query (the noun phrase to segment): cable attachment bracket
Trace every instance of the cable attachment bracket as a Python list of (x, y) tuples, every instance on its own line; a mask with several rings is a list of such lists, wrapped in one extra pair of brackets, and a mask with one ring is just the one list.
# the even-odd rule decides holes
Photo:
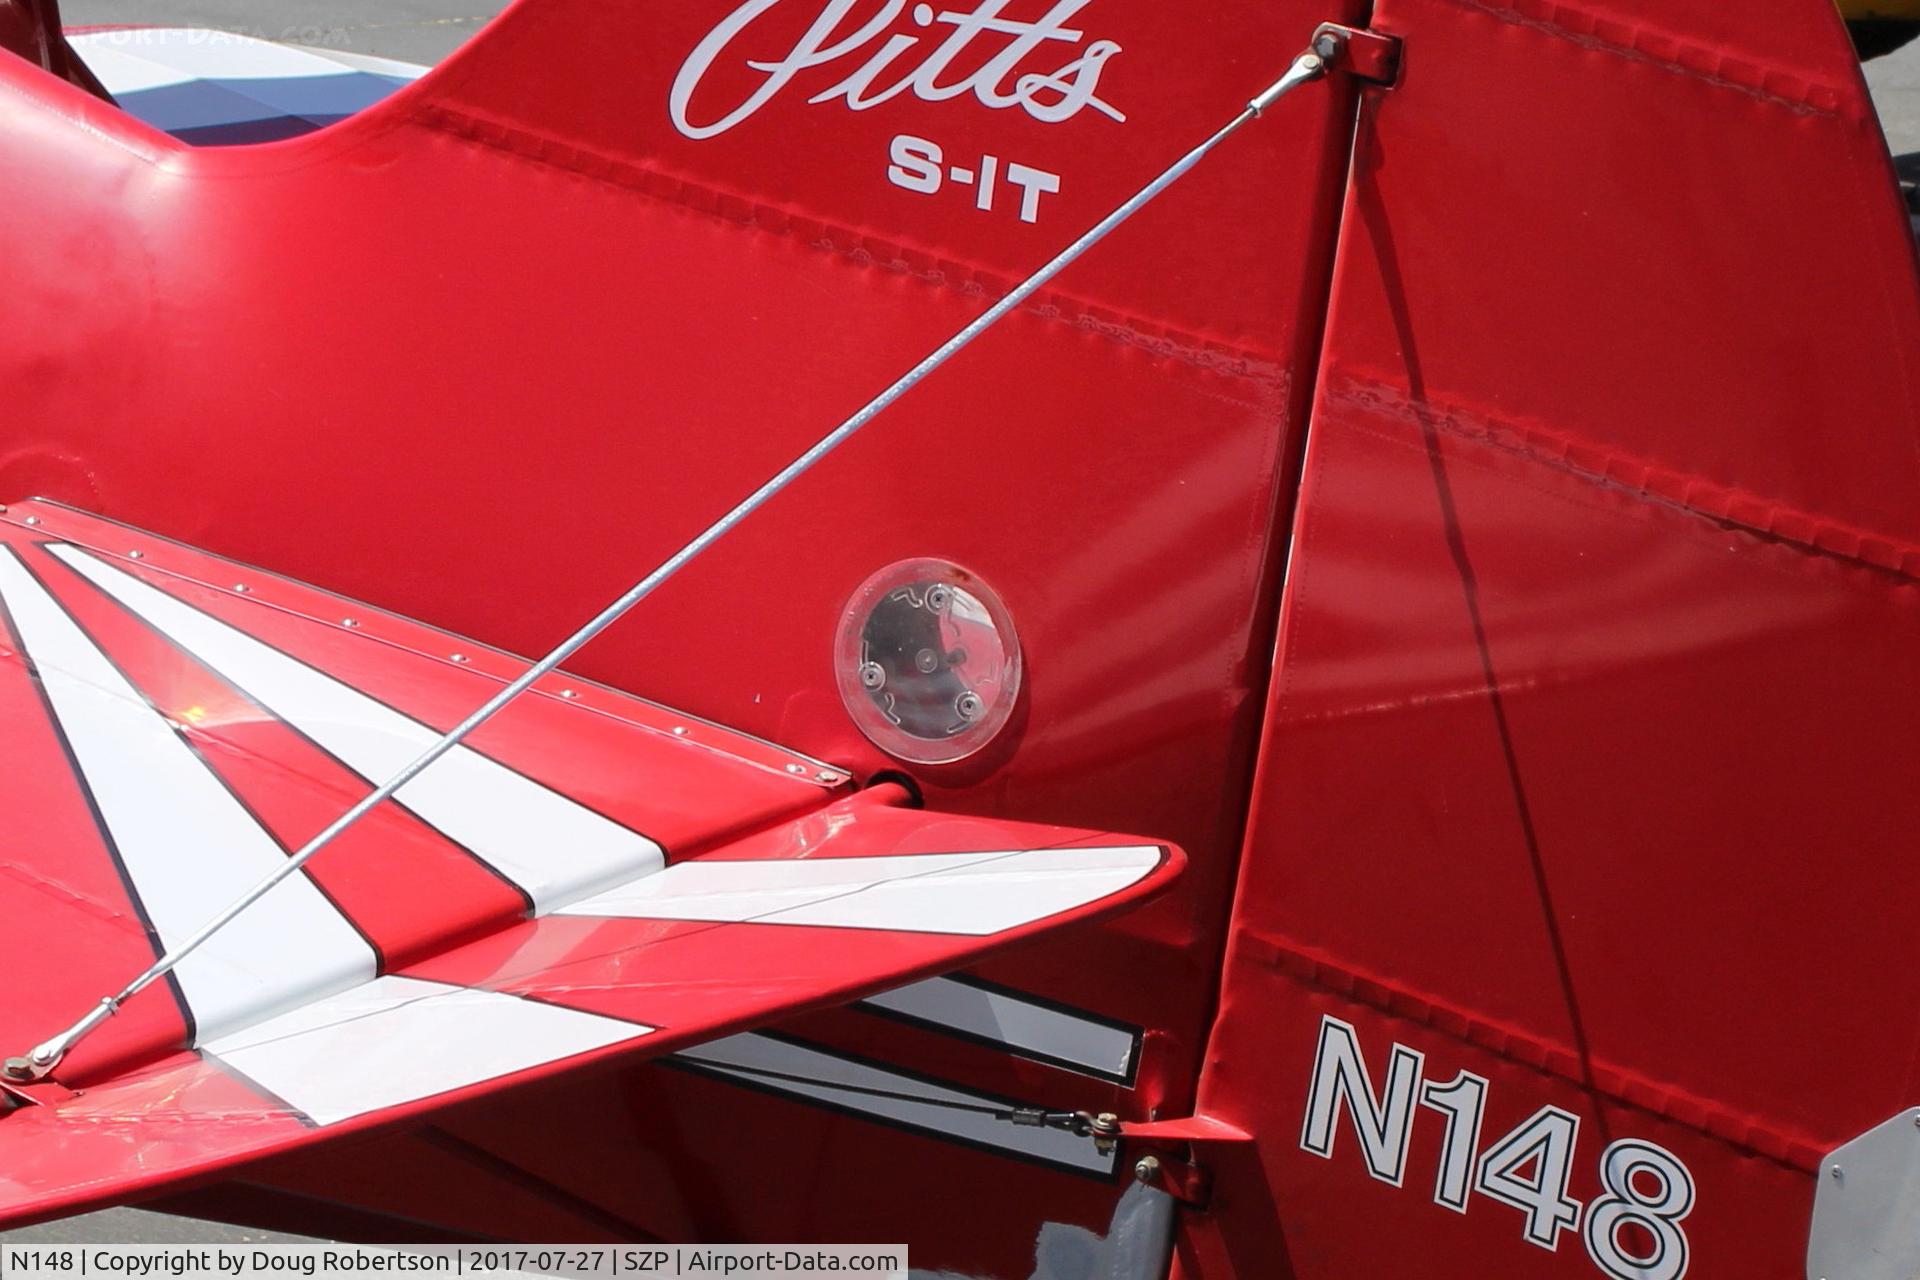
[(1101, 1154), (1110, 1154), (1124, 1133), (1118, 1116), (1113, 1113), (1092, 1113), (1087, 1111), (1057, 1112), (1034, 1108), (1017, 1108), (1004, 1113), (1002, 1117), (1015, 1125), (1053, 1129), (1072, 1133), (1078, 1136), (1092, 1138)]
[(1327, 21), (1317, 28), (1310, 42), (1310, 49), (1324, 60), (1331, 70), (1342, 72), (1368, 84), (1381, 87), (1392, 87), (1398, 80), (1401, 61), (1401, 39), (1377, 32)]

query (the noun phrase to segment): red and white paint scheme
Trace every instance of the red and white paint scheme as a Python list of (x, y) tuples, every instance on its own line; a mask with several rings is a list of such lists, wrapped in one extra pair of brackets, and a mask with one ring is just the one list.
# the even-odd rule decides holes
[[(235, 899), (579, 625), (1242, 109), (1330, 22), (1350, 33), (1332, 71), (1263, 117), (88, 1036), (44, 1079), (0, 1089), (0, 1224), (126, 1202), (316, 1233), (386, 1240), (908, 1240), (917, 1272), (973, 1280), (1334, 1280), (1379, 1276), (1881, 1280), (1920, 1269), (1920, 875), (1920, 266), (1883, 137), (1831, 0), (1226, 0), (1200, 7), (1149, 0), (521, 0), (432, 71), (169, 34), (62, 36), (51, 0), (0, 0), (0, 1054), (53, 1036)], [(973, 593), (1005, 702), (955, 682), (985, 647), (928, 626), (936, 588)], [(901, 750), (925, 708), (991, 729), (953, 749)]]
[[(333, 1131), (362, 1128), (567, 1065), (666, 1054), (771, 1016), (875, 992), (1148, 894), (1176, 875), (1180, 856), (1166, 847), (1051, 827), (937, 817), (898, 806), (907, 793), (889, 784), (850, 795), (845, 773), (632, 698), (556, 680), (414, 782), (328, 856), (284, 881), (170, 974), (171, 998), (111, 1026), (62, 1067), (56, 1087), (0, 1130), (11, 1204), (31, 1213), (117, 1199), (222, 1161), (298, 1146)], [(26, 1036), (87, 984), (105, 987), (133, 957), (171, 948), (266, 874), (360, 788), (395, 771), (438, 734), (444, 709), (479, 700), (519, 663), (492, 651), (447, 653), (443, 634), (60, 508), (31, 502), (0, 516), (0, 641), (15, 739), (51, 748), (8, 760), (8, 788), (37, 838), (8, 865), (45, 930), (91, 942), (34, 998), (8, 1001), (4, 1033)], [(1108, 1171), (1114, 1161), (1083, 1135), (1041, 1134), (1063, 1162)], [(136, 1116), (141, 1141), (103, 1160), (101, 1117)], [(939, 1021), (937, 988), (911, 987), (890, 996), (895, 1009)], [(686, 1062), (715, 1067), (748, 1040), (695, 1049)]]

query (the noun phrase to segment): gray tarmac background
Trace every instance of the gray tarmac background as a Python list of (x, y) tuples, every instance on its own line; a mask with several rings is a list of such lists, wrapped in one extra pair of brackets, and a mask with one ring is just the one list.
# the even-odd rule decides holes
[(1866, 75), (1894, 154), (1911, 158), (1920, 151), (1920, 40), (1898, 52), (1866, 64)]
[(67, 25), (134, 24), (207, 27), (291, 43), (340, 48), (423, 63), (435, 63), (477, 31), (505, 3), (492, 0), (64, 0), (60, 10)]
[[(436, 62), (467, 39), (502, 5), (472, 0), (313, 0), (64, 0), (62, 18), (71, 25), (135, 23), (204, 26), (321, 47), (335, 47), (425, 63)], [(224, 1243), (297, 1242), (308, 1238), (253, 1231), (123, 1208), (0, 1234), (0, 1243)], [(1911, 177), (1920, 167), (1920, 41), (1905, 50), (1867, 65), (1867, 77), (1896, 155), (1912, 156), (1905, 168)]]

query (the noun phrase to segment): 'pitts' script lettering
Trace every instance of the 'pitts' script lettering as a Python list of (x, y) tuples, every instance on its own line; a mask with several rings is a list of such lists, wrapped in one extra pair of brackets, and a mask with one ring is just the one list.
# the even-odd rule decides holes
[[(859, 67), (806, 100), (814, 105), (838, 100), (861, 112), (909, 92), (925, 101), (943, 101), (971, 93), (985, 106), (996, 109), (1018, 107), (1045, 124), (1067, 121), (1089, 107), (1121, 122), (1126, 116), (1096, 94), (1105, 65), (1121, 48), (1109, 39), (1083, 44), (1085, 32), (1065, 25), (1093, 0), (1061, 0), (1035, 21), (1017, 21), (1000, 16), (1013, 0), (981, 0), (971, 12), (938, 11), (929, 3), (913, 4), (908, 20), (913, 29), (890, 33), (907, 9), (906, 0), (886, 0), (871, 18), (835, 38), (864, 0), (828, 0), (790, 52), (769, 59), (751, 47), (754, 24), (787, 0), (748, 0), (704, 37), (677, 74), (670, 96), (671, 119), (682, 134), (699, 140), (727, 132), (754, 115), (806, 73), (821, 68)], [(760, 79), (746, 99), (709, 123), (689, 118), (690, 102), (718, 62), (737, 58)], [(953, 73), (954, 64), (973, 65), (987, 40), (999, 40), (1000, 47), (970, 74)], [(1026, 66), (1048, 50), (1056, 56), (1075, 55), (1048, 73)]]

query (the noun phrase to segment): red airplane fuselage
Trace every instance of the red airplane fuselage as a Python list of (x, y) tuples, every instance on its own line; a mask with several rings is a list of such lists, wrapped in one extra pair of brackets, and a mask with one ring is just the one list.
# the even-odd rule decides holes
[[(519, 652), (541, 652), (1229, 117), (1330, 20), (1398, 41), (1394, 84), (1339, 73), (1250, 130), (585, 651), (573, 670), (870, 777), (906, 772), (940, 812), (1154, 835), (1186, 850), (1188, 871), (1153, 905), (982, 963), (973, 975), (1133, 1044), (1104, 1072), (861, 1009), (809, 1014), (782, 1029), (823, 1051), (991, 1094), (1149, 1123), (1105, 1177), (658, 1065), (555, 1080), (400, 1133), (231, 1169), (171, 1206), (350, 1235), (910, 1241), (916, 1268), (1022, 1280), (1048, 1250), (1103, 1230), (1138, 1158), (1183, 1201), (1173, 1269), (1185, 1278), (1801, 1276), (1826, 1154), (1920, 1100), (1913, 839), (1920, 818), (1920, 292), (1909, 225), (1843, 25), (1828, 0), (1732, 7), (1709, 0), (1222, 0), (1203, 9), (1133, 0), (972, 4), (523, 0), (447, 64), (378, 107), (302, 139), (230, 149), (185, 147), (20, 59), (0, 56), (0, 502), (40, 495)], [(999, 738), (958, 764), (904, 765), (853, 726), (837, 688), (833, 636), (847, 598), (877, 569), (919, 556), (965, 565), (1004, 600), (1026, 660), (1025, 693)]]

